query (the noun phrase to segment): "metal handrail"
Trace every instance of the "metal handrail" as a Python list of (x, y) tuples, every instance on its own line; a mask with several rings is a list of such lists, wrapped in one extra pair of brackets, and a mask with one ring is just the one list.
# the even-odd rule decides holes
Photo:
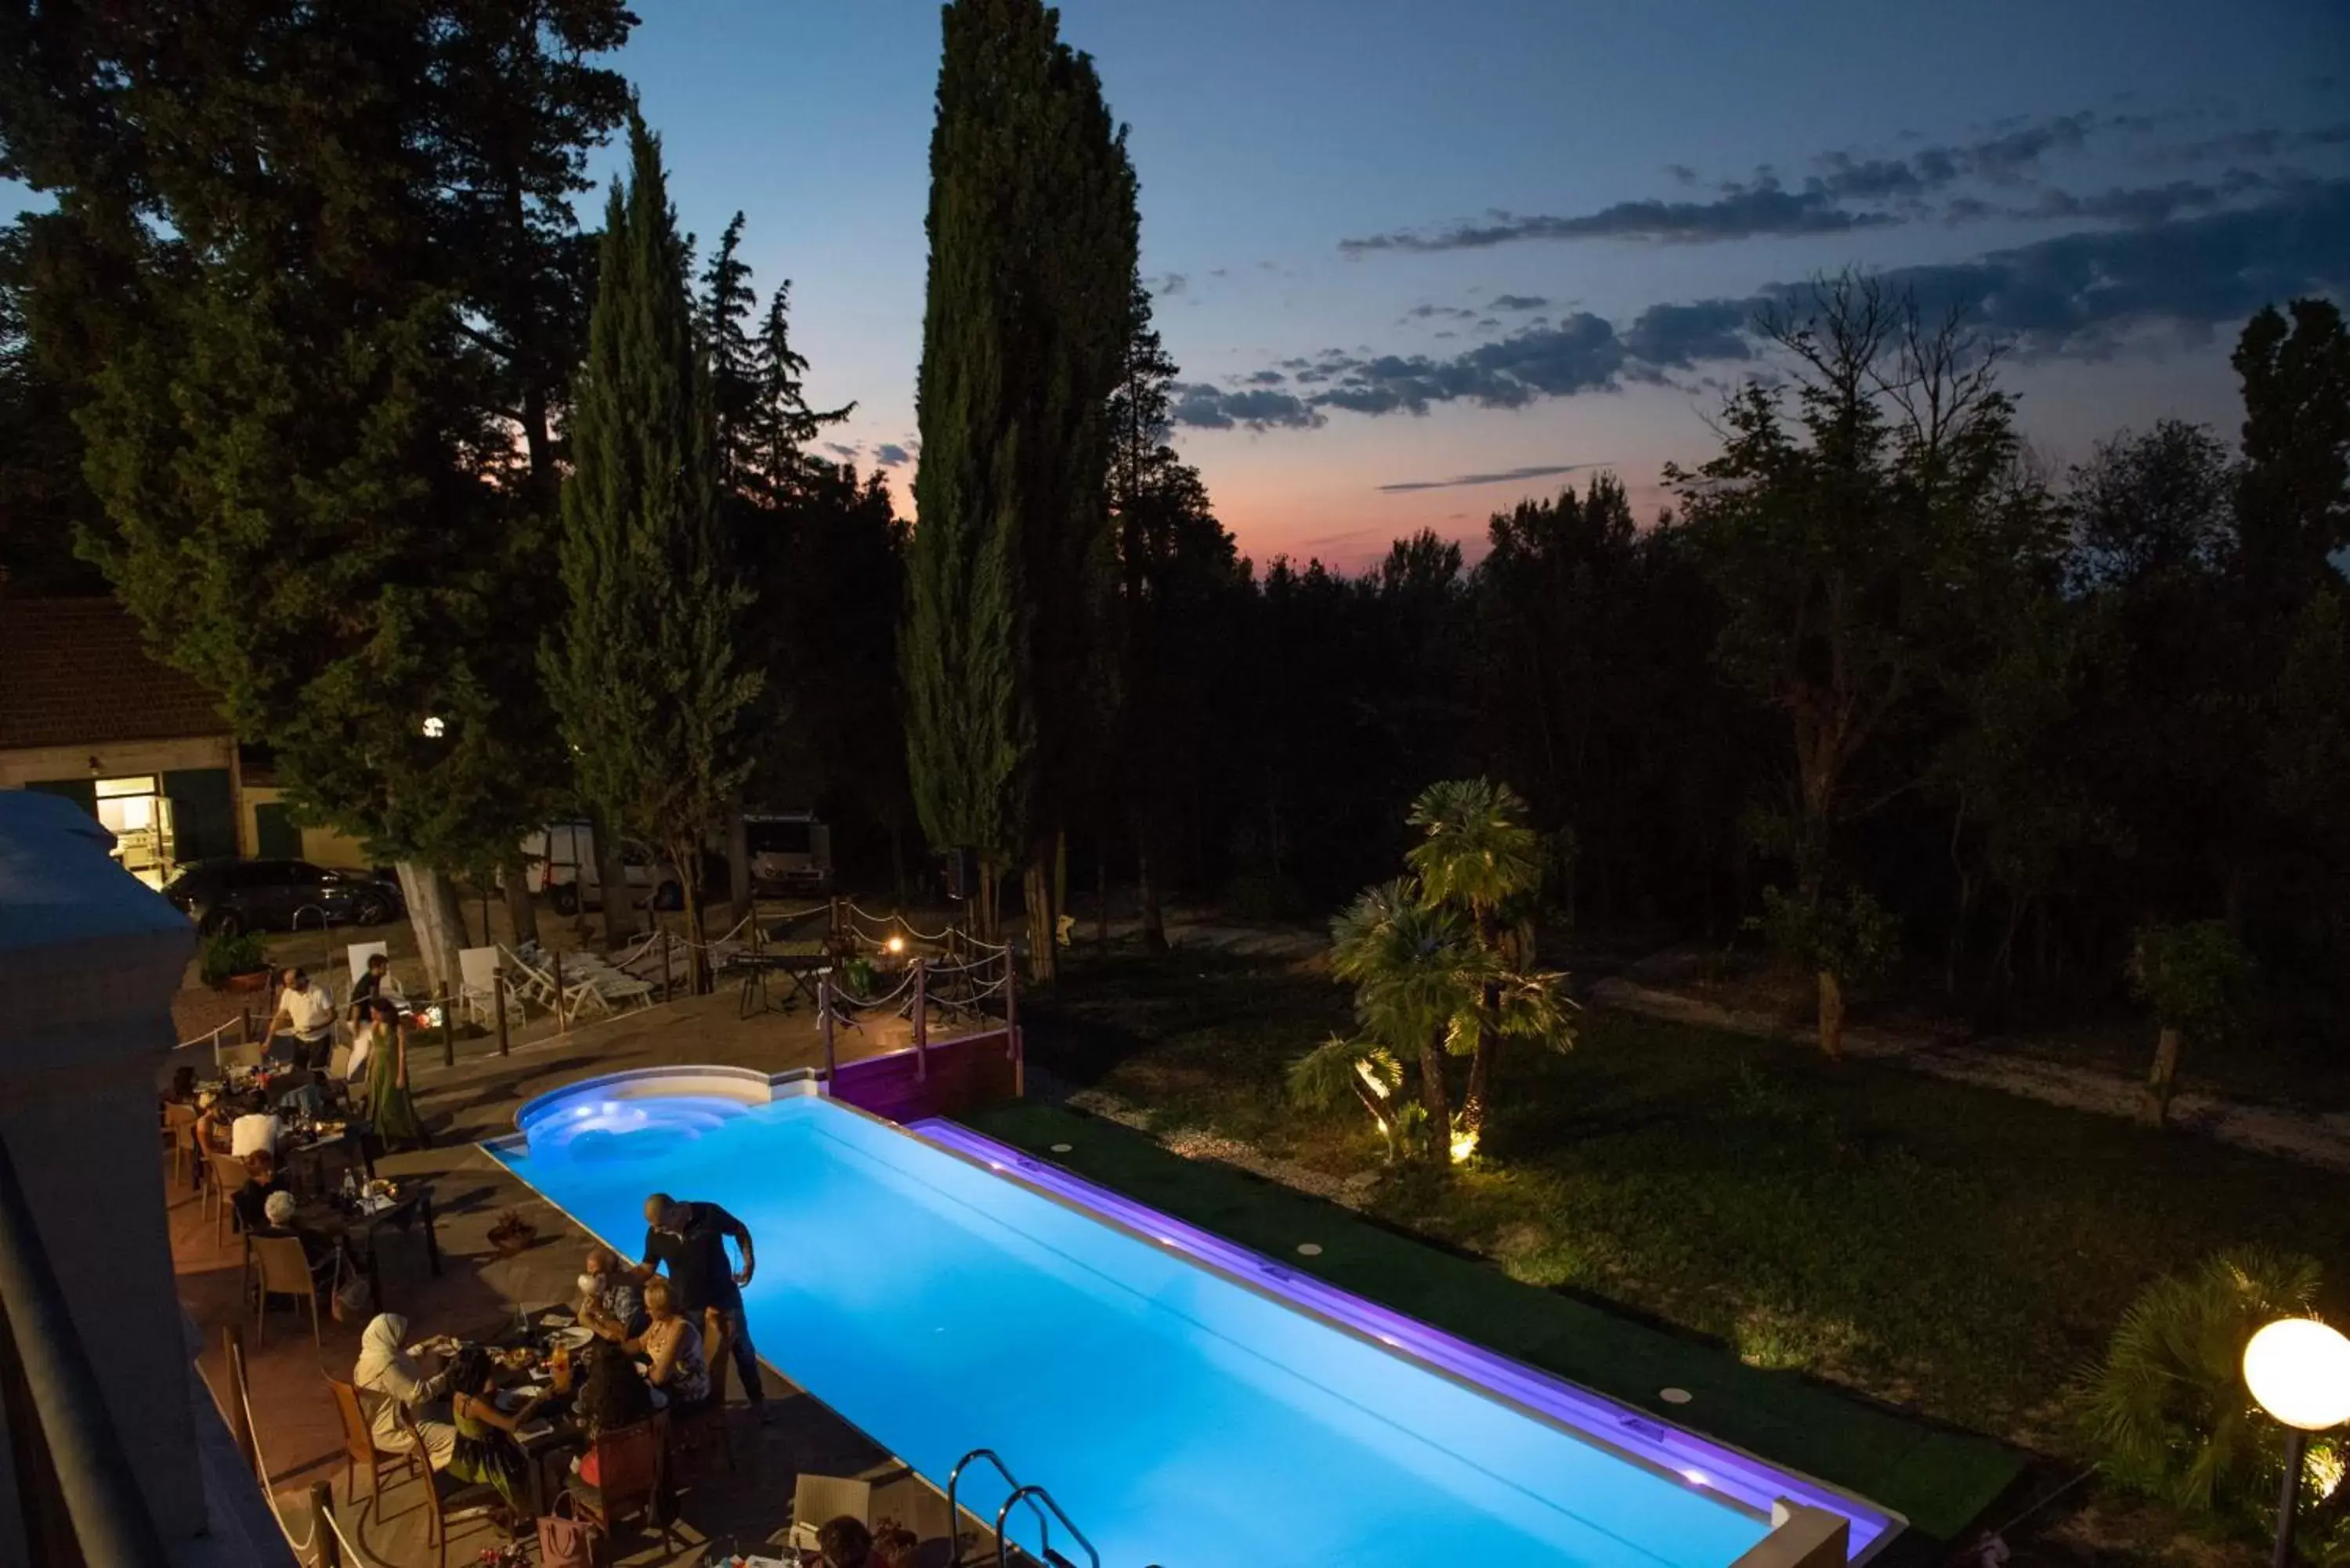
[(30, 1394), (60, 1493), (84, 1560), (129, 1568), (167, 1568), (169, 1559), (158, 1529), (132, 1480), (134, 1473), (116, 1428), (5, 1144), (0, 1142), (0, 1298), (19, 1372)]
[[(966, 1468), (975, 1460), (984, 1459), (995, 1469), (1016, 1497), (1024, 1488), (997, 1454), (987, 1449), (977, 1449), (964, 1455), (951, 1470), (947, 1489), (950, 1538), (953, 1544), (953, 1553), (948, 1568), (961, 1568), (963, 1560), (961, 1545), (960, 1514), (956, 1501), (960, 1478)], [(1050, 1520), (1033, 1499), (1028, 1505), (1039, 1522), (1041, 1547), (1049, 1549)], [(1000, 1543), (1004, 1513), (999, 1513), (996, 1529)]]
[[(996, 1515), (995, 1531), (998, 1543), (997, 1568), (1011, 1568), (1009, 1553), (1010, 1544), (1004, 1535), (1004, 1525), (1013, 1507), (1021, 1501), (1028, 1501), (1033, 1510), (1040, 1501), (1063, 1526), (1084, 1551), (1092, 1568), (1100, 1568), (1098, 1553), (1044, 1487), (1033, 1484), (1017, 1489), (1005, 1501)], [(1046, 1563), (1067, 1561), (1052, 1552), (1048, 1538), (1039, 1543)]]

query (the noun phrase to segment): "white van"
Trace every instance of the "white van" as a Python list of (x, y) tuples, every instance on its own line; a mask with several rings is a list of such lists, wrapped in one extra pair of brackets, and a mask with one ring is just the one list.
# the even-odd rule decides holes
[(809, 812), (746, 812), (743, 819), (753, 890), (760, 896), (828, 895), (834, 884), (829, 827)]
[[(529, 861), (526, 884), (531, 893), (546, 893), (556, 913), (567, 916), (585, 907), (601, 908), (600, 867), (592, 827), (585, 821), (556, 822), (525, 838), (522, 847)], [(633, 840), (623, 840), (622, 852), (626, 879), (633, 906), (672, 910), (682, 907), (683, 883), (671, 866), (648, 847)]]

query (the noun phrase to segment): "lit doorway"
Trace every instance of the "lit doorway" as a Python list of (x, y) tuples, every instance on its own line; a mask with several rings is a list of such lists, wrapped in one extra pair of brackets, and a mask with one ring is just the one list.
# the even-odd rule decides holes
[(144, 775), (97, 780), (94, 787), (96, 813), (100, 823), (115, 835), (114, 857), (125, 869), (151, 887), (159, 888), (168, 880), (174, 866), (171, 801), (160, 792), (157, 776)]

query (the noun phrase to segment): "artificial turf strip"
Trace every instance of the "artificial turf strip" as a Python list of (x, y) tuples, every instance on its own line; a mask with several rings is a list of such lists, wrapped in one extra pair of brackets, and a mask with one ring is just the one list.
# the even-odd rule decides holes
[[(1754, 1370), (1722, 1350), (1625, 1318), (1585, 1301), (1515, 1281), (1497, 1269), (1399, 1235), (1335, 1205), (1227, 1167), (1183, 1158), (1129, 1128), (1036, 1101), (1012, 1101), (983, 1107), (958, 1118), (983, 1133), (1304, 1272), (1559, 1376), (1866, 1498), (1906, 1516), (1913, 1533), (1953, 1542), (2023, 1470), (2022, 1456), (1985, 1438), (1941, 1430), (1845, 1397), (1789, 1373)], [(1691, 1404), (1668, 1405), (1659, 1396), (1669, 1386), (1690, 1391)], [(1298, 1242), (1320, 1243), (1319, 1256), (1297, 1256)], [(1922, 1543), (1905, 1538), (1904, 1559)]]

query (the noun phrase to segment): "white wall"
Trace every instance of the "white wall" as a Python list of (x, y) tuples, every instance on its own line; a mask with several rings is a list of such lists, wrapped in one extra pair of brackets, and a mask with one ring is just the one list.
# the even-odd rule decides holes
[[(192, 1413), (184, 1397), (191, 1356), (173, 1280), (157, 1130), (155, 1066), (174, 1044), (169, 1006), (195, 941), (188, 921), (109, 859), (101, 828), (67, 799), (0, 790), (0, 1130), (143, 1494), (167, 1543), (195, 1537), (206, 1524)], [(12, 1474), (0, 1469), (0, 1564), (22, 1546)]]

